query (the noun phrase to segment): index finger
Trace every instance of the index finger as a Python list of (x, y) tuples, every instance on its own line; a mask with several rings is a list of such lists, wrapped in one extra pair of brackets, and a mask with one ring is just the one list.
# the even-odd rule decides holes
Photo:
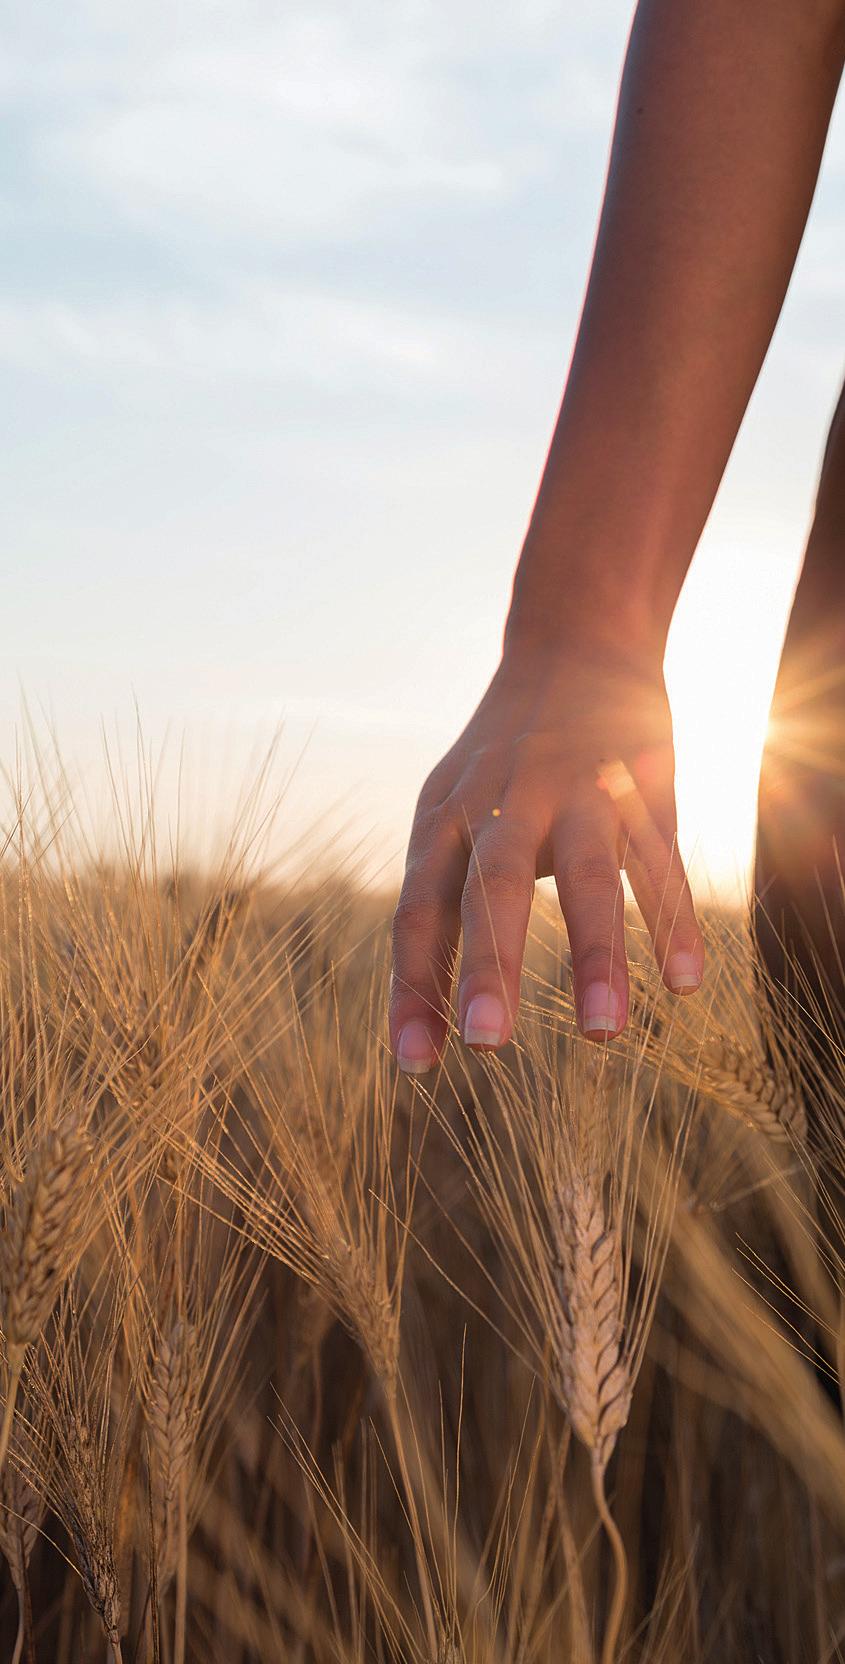
[(392, 923), (393, 954), (389, 1003), (389, 1026), (391, 1045), (401, 1070), (415, 1074), (427, 1072), (436, 1063), (446, 1037), (451, 986), (460, 932), (460, 905), (469, 856), (456, 824), (438, 816), (436, 811), (417, 816), (411, 837), (404, 879)]

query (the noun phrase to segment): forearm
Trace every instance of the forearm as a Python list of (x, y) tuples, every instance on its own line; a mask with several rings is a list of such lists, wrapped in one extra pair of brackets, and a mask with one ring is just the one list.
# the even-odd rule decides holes
[(583, 625), (664, 640), (674, 606), (721, 478), (780, 312), (810, 207), (845, 51), (845, 4), (825, 0), (644, 0), (637, 11), (624, 71), (605, 196), (585, 303), (563, 401), (517, 572), (505, 638), (506, 651)]

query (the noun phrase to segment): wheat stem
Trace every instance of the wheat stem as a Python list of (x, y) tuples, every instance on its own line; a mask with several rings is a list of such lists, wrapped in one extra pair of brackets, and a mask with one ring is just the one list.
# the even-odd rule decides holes
[(25, 1606), (23, 1592), (19, 1588), (17, 1592), (18, 1600), (18, 1626), (11, 1664), (20, 1664), (22, 1657), (25, 1638)]
[(185, 1658), (187, 1611), (188, 1516), (187, 1499), (187, 1468), (183, 1467), (179, 1477), (177, 1509), (178, 1551), (176, 1577), (176, 1602), (173, 1664), (184, 1664)]
[(628, 1576), (627, 1556), (621, 1535), (607, 1503), (604, 1484), (604, 1468), (596, 1460), (591, 1465), (593, 1494), (601, 1522), (611, 1546), (615, 1568), (615, 1582), (610, 1610), (607, 1618), (602, 1646), (602, 1664), (613, 1664), (616, 1653), (626, 1607)]
[(432, 1658), (436, 1656), (438, 1640), (429, 1584), (429, 1572), (424, 1553), (422, 1534), (414, 1489), (407, 1461), (402, 1430), (395, 1393), (392, 1389), (385, 1388), (385, 1396), (393, 1441), (397, 1456), (403, 1488), (407, 1505), (422, 1599), (428, 1645)]
[(0, 1428), (0, 1476), (4, 1468), (13, 1422), (16, 1403), (20, 1382), (23, 1359), (17, 1356), (9, 1363), (6, 1400), (2, 1424)]

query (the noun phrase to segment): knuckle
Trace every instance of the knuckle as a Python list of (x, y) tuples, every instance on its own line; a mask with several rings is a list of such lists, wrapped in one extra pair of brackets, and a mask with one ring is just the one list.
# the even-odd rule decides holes
[(498, 859), (483, 858), (471, 863), (464, 892), (464, 901), (471, 909), (483, 904), (484, 899), (500, 904), (510, 904), (524, 901), (530, 885), (526, 869), (513, 861)]
[(467, 761), (472, 770), (486, 770), (492, 760), (498, 758), (500, 750), (500, 744), (497, 739), (483, 741), (469, 748), (466, 753)]
[(450, 793), (443, 806), (445, 817), (464, 842), (469, 836), (476, 840), (486, 826), (491, 804), (495, 802), (495, 794), (491, 787), (470, 781), (464, 781)]
[(571, 850), (563, 852), (559, 867), (561, 881), (566, 891), (571, 894), (596, 895), (610, 892), (615, 893), (621, 882), (618, 869), (607, 853), (600, 851)]
[(461, 999), (467, 1003), (478, 992), (497, 992), (518, 986), (520, 965), (515, 957), (506, 952), (496, 951), (492, 948), (482, 950), (474, 949), (471, 963), (463, 974), (461, 984)]
[(425, 815), (437, 811), (449, 794), (450, 787), (447, 782), (446, 773), (436, 768), (425, 779), (418, 795), (417, 804), (417, 815)]
[(408, 894), (400, 896), (392, 918), (392, 937), (394, 945), (403, 943), (415, 937), (422, 936), (429, 937), (441, 917), (441, 904), (435, 896), (420, 894)]
[(410, 843), (412, 850), (423, 851), (428, 850), (443, 834), (452, 818), (445, 802), (424, 802), (420, 797), (415, 810), (413, 828)]
[[(500, 825), (511, 846), (517, 853), (516, 859), (523, 858), (527, 867), (547, 829), (547, 817), (544, 806), (538, 814), (536, 804), (533, 800), (533, 794), (529, 795), (528, 782), (523, 789), (519, 780), (515, 790), (512, 783), (502, 795), (500, 807), (502, 817)], [(531, 803), (530, 812), (526, 806)]]
[(533, 762), (546, 761), (551, 757), (563, 756), (564, 749), (560, 733), (530, 728), (515, 735), (512, 744), (522, 760), (530, 766)]
[(606, 981), (612, 967), (615, 968), (619, 962), (619, 955), (614, 953), (609, 931), (607, 939), (601, 942), (593, 934), (586, 943), (578, 948), (577, 961), (579, 974), (586, 983), (593, 980)]
[(633, 858), (640, 867), (647, 880), (655, 887), (664, 887), (669, 877), (669, 865), (668, 852), (660, 845), (650, 841), (646, 844), (641, 842), (631, 850)]
[(640, 856), (640, 863), (648, 883), (658, 898), (662, 898), (664, 907), (679, 907), (683, 905), (686, 888), (686, 882), (683, 870), (678, 863), (672, 860), (670, 853), (664, 846), (652, 846)]
[(467, 853), (459, 828), (447, 813), (445, 806), (416, 817), (408, 845), (400, 901), (407, 895), (438, 896), (441, 887), (445, 895), (456, 878), (455, 861), (461, 856), (466, 867)]

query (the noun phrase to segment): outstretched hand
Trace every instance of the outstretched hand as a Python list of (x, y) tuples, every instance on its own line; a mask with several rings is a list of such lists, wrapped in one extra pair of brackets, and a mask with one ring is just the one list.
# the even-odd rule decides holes
[(651, 937), (662, 979), (675, 994), (693, 993), (702, 983), (703, 948), (685, 872), (677, 849), (672, 725), (659, 659), (581, 640), (575, 646), (504, 656), (477, 709), (456, 742), (428, 776), (418, 797), (401, 893), (394, 917), (389, 1020), (391, 1044), (402, 1069), (419, 1074), (435, 1065), (445, 1040), (454, 968), (461, 931), (464, 949), (456, 1004), (459, 1028), (468, 1046), (498, 1048), (510, 1038), (518, 1008), (521, 972), (535, 880), (553, 874), (569, 937), (578, 1025), (585, 1036), (601, 1041), (622, 1031), (628, 1016), (628, 986), (621, 870), (625, 870)]

